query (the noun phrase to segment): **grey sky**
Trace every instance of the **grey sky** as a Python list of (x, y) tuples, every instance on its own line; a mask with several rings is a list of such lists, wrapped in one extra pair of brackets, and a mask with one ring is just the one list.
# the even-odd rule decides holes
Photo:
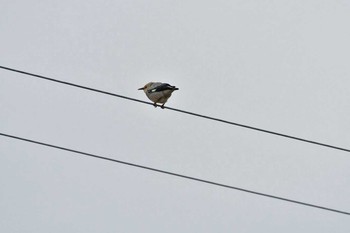
[[(147, 100), (143, 92), (136, 90), (149, 81), (167, 82), (181, 88), (167, 101), (169, 106), (348, 148), (350, 136), (349, 106), (350, 78), (350, 5), (348, 1), (318, 1), (314, 0), (292, 1), (138, 1), (14, 1), (1, 1), (0, 28), (0, 65), (7, 66), (140, 99)], [(2, 70), (0, 70), (0, 132), (11, 134), (204, 179), (342, 210), (350, 211), (350, 154), (260, 133), (145, 105), (40, 80)], [(350, 232), (349, 217), (155, 173), (0, 137), (0, 232), (248, 232)]]

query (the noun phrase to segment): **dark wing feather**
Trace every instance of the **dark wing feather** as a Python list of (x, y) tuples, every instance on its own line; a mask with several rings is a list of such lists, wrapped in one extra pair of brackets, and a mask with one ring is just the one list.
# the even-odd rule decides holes
[(177, 88), (174, 86), (172, 86), (166, 83), (164, 83), (152, 89), (148, 90), (149, 93), (159, 92), (167, 90), (173, 90)]

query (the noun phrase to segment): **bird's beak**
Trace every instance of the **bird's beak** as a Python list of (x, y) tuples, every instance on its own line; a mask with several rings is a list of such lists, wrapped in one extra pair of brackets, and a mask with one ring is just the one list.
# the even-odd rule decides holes
[(137, 90), (144, 90), (144, 87), (142, 87)]

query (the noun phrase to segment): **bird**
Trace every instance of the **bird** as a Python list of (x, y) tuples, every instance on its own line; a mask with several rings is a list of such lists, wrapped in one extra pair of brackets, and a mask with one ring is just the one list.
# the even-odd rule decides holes
[(148, 98), (153, 102), (154, 107), (158, 107), (157, 103), (162, 103), (161, 108), (164, 109), (164, 105), (170, 97), (171, 96), (173, 91), (178, 90), (180, 89), (167, 83), (155, 82), (150, 82), (145, 85), (145, 86), (138, 89), (139, 90), (143, 90)]

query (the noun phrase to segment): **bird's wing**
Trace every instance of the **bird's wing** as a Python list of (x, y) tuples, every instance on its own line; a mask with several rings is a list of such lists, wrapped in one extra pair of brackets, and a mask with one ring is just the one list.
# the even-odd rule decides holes
[(163, 91), (168, 90), (172, 90), (176, 87), (170, 85), (166, 83), (159, 83), (159, 85), (153, 86), (150, 90), (149, 88), (148, 93), (160, 92)]

